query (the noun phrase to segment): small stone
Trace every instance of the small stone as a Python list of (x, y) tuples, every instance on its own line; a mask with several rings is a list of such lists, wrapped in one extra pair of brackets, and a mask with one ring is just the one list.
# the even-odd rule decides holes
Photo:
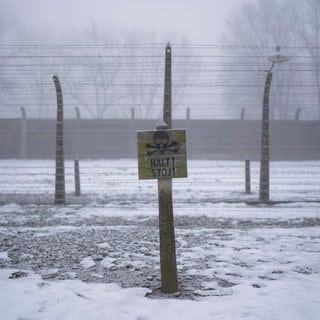
[(38, 285), (37, 286), (40, 288), (42, 288), (46, 286), (49, 286), (49, 284), (44, 282), (40, 282), (36, 284)]
[(15, 279), (23, 277), (27, 277), (29, 275), (25, 272), (21, 271), (19, 271), (12, 273), (9, 277), (9, 279)]
[(103, 260), (103, 256), (101, 255), (96, 255), (92, 257), (94, 261), (100, 262), (99, 261)]

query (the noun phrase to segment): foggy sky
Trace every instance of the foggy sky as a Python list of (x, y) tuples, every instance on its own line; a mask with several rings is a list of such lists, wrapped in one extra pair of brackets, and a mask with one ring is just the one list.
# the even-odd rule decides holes
[(197, 43), (211, 43), (223, 41), (223, 35), (225, 28), (225, 23), (234, 9), (246, 0), (229, 0), (225, 1), (217, 0), (1, 0), (0, 3), (10, 7), (10, 11), (17, 15), (24, 26), (31, 29), (44, 30), (54, 28), (58, 31), (84, 27), (90, 23), (109, 25), (113, 25), (118, 28), (122, 29), (152, 31), (158, 33), (173, 34), (187, 37), (190, 42)]

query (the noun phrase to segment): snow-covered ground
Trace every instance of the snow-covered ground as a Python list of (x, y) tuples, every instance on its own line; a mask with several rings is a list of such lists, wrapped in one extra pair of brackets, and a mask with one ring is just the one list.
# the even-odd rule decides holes
[(157, 181), (139, 181), (137, 177), (137, 164), (135, 160), (88, 160), (80, 162), (82, 197), (74, 197), (73, 162), (66, 161), (67, 206), (53, 205), (54, 185), (54, 160), (0, 160), (0, 301), (1, 319), (140, 319), (319, 319), (320, 297), (320, 161), (300, 162), (271, 162), (271, 199), (275, 201), (273, 205), (253, 204), (258, 197), (259, 163), (251, 162), (252, 194), (244, 195), (244, 163), (216, 161), (188, 161), (189, 178), (173, 180), (179, 291), (176, 295), (166, 296), (159, 293), (160, 282), (158, 232)]

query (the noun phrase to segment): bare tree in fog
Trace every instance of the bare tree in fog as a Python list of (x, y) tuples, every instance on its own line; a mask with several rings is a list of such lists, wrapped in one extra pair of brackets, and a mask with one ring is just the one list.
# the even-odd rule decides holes
[[(11, 78), (10, 80), (10, 67), (8, 66), (9, 62), (9, 57), (13, 55), (15, 51), (12, 47), (0, 46), (1, 49), (0, 54), (0, 104), (2, 108), (2, 111), (12, 108), (11, 107), (10, 95), (12, 95), (13, 89), (13, 83)], [(0, 44), (4, 41), (10, 33), (12, 29), (11, 19), (11, 15), (7, 9), (3, 5), (0, 9)]]
[(292, 31), (296, 37), (296, 43), (302, 47), (303, 52), (310, 56), (311, 60), (311, 65), (305, 67), (310, 69), (316, 84), (315, 91), (315, 96), (316, 98), (314, 102), (317, 107), (318, 119), (320, 119), (320, 0), (307, 0), (303, 1), (299, 0), (293, 0), (290, 9), (292, 25)]
[[(265, 70), (270, 69), (270, 64), (266, 58), (271, 55), (275, 54), (274, 49), (278, 46), (284, 48), (282, 53), (291, 56), (290, 46), (294, 44), (294, 35), (291, 30), (292, 26), (292, 22), (288, 7), (292, 6), (291, 1), (267, 0), (258, 0), (256, 3), (249, 2), (242, 5), (234, 13), (229, 22), (229, 39), (243, 47), (230, 61), (231, 64), (238, 66), (239, 72), (233, 74), (235, 79), (237, 79), (243, 93), (242, 98), (242, 104), (252, 106), (250, 111), (256, 114), (261, 111), (261, 105), (265, 75)], [(278, 65), (274, 74), (271, 99), (271, 118), (275, 118), (286, 119), (291, 117), (295, 110), (290, 106), (297, 103), (297, 97), (292, 98), (292, 94), (295, 89), (290, 85), (299, 77), (296, 73), (290, 70), (290, 63), (283, 65)], [(246, 74), (241, 72), (241, 67), (247, 70)]]
[(172, 72), (173, 90), (172, 95), (174, 110), (180, 111), (184, 112), (183, 116), (186, 116), (186, 107), (182, 108), (183, 104), (189, 106), (190, 102), (187, 96), (188, 92), (191, 92), (190, 88), (197, 83), (201, 82), (201, 79), (199, 79), (199, 74), (202, 67), (203, 60), (195, 56), (193, 47), (189, 43), (188, 38), (183, 38), (185, 39), (177, 40), (177, 45), (172, 47)]
[(47, 56), (48, 53), (45, 47), (40, 44), (32, 48), (23, 48), (19, 54), (23, 58), (16, 58), (17, 66), (15, 72), (16, 83), (15, 88), (16, 99), (18, 103), (21, 99), (22, 104), (28, 104), (28, 111), (36, 116), (40, 119), (49, 115), (51, 111), (46, 108), (49, 102), (50, 102), (48, 98), (49, 93), (52, 89), (51, 83), (48, 84), (50, 75), (55, 73), (57, 71), (50, 71), (50, 64), (53, 63)]
[[(84, 31), (76, 31), (72, 38), (78, 37), (84, 45), (76, 52), (76, 58), (72, 62), (71, 72), (66, 76), (69, 92), (78, 105), (84, 107), (88, 114), (93, 118), (99, 119), (104, 118), (109, 110), (109, 116), (124, 117), (129, 117), (133, 107), (135, 111), (135, 115), (139, 118), (159, 117), (162, 109), (164, 73), (164, 50), (166, 43), (165, 36), (150, 32), (120, 30), (112, 27), (102, 29), (102, 26), (92, 25)], [(180, 64), (174, 78), (177, 84), (188, 81), (192, 76), (191, 72), (185, 68), (189, 58), (183, 47), (174, 51)], [(177, 105), (182, 99), (182, 93), (186, 86), (176, 86), (173, 98)]]
[(128, 44), (127, 52), (128, 58), (123, 69), (123, 75), (122, 79), (127, 83), (126, 90), (126, 95), (122, 101), (127, 108), (123, 108), (124, 115), (129, 116), (132, 107), (135, 113), (135, 117), (145, 119), (152, 117), (157, 110), (162, 108), (160, 103), (161, 99), (161, 88), (163, 84), (162, 76), (164, 63), (162, 58), (163, 52), (162, 48), (158, 46), (151, 47), (148, 43), (157, 43), (158, 35), (152, 32), (148, 33), (137, 30), (133, 30), (135, 31), (123, 33), (124, 40), (123, 41)]
[[(12, 95), (15, 99), (12, 102), (17, 110), (19, 106), (25, 107), (29, 116), (40, 118), (50, 117), (55, 114), (54, 108), (50, 108), (52, 101), (50, 94), (53, 93), (52, 75), (60, 72), (62, 64), (61, 52), (58, 52), (50, 46), (50, 42), (54, 43), (55, 39), (54, 36), (48, 29), (36, 30), (28, 28), (22, 25), (18, 25), (16, 32), (16, 44), (12, 44), (15, 50), (10, 58), (10, 71), (9, 76), (14, 85)], [(10, 43), (7, 45), (10, 47)]]
[(122, 67), (123, 61), (121, 57), (121, 48), (112, 45), (119, 40), (108, 28), (104, 30), (93, 23), (87, 29), (80, 31), (78, 30), (72, 35), (78, 39), (77, 43), (83, 44), (83, 46), (79, 45), (79, 48), (76, 53), (76, 60), (65, 62), (72, 65), (70, 74), (66, 76), (69, 92), (78, 105), (84, 107), (91, 117), (97, 119), (101, 119), (105, 117), (107, 110), (113, 106), (115, 102), (119, 101), (121, 94), (116, 90), (118, 89), (115, 85), (116, 80)]
[[(128, 59), (126, 67), (126, 74), (128, 102), (135, 108), (135, 112), (137, 117), (146, 119), (155, 116), (161, 119), (162, 113), (164, 74), (164, 61), (165, 57), (164, 52), (167, 39), (170, 38), (174, 43), (172, 47), (172, 52), (173, 84), (174, 88), (173, 93), (173, 103), (175, 106), (175, 110), (179, 109), (179, 105), (183, 102), (186, 85), (191, 83), (194, 78), (194, 73), (189, 65), (192, 53), (192, 49), (186, 45), (187, 39), (178, 39), (177, 37), (151, 33), (146, 34), (136, 31), (127, 34), (125, 40), (126, 43), (136, 44), (131, 49), (130, 56), (136, 60), (132, 61)], [(185, 44), (180, 47), (179, 42)], [(149, 42), (154, 45), (148, 45)]]

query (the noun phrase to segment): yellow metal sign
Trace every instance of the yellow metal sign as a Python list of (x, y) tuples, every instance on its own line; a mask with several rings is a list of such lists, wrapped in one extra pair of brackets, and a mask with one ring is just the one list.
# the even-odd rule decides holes
[(151, 179), (174, 178), (183, 178), (187, 177), (186, 139), (186, 130), (169, 130), (161, 129), (163, 130), (147, 131), (141, 131), (137, 132), (138, 154), (138, 159), (139, 179)]

